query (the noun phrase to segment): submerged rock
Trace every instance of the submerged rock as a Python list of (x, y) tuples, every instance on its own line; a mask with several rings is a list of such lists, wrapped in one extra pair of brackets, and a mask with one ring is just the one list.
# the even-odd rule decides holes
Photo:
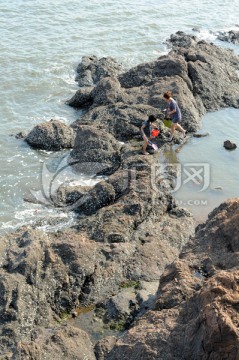
[(226, 140), (224, 143), (224, 145), (225, 149), (229, 150), (233, 150), (237, 148), (237, 145), (233, 142), (229, 140)]
[(67, 149), (73, 147), (75, 138), (75, 134), (74, 130), (70, 127), (66, 125), (61, 121), (57, 120), (50, 120), (52, 121), (42, 123), (35, 126), (26, 137), (25, 140), (29, 145), (35, 148), (44, 150), (53, 151), (58, 151), (62, 149)]
[(195, 133), (194, 132), (193, 137), (200, 138), (209, 136), (209, 135), (208, 131), (207, 133)]

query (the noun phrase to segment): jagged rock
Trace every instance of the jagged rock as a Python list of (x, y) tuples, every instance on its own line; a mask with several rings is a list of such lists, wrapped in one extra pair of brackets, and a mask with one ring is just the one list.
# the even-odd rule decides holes
[(125, 334), (123, 338), (119, 338), (114, 345), (104, 349), (100, 347), (101, 341), (97, 345), (101, 350), (101, 358), (105, 360), (118, 360), (123, 358), (138, 359), (154, 359), (177, 360), (206, 359), (210, 356), (212, 360), (228, 358), (232, 360), (238, 357), (239, 336), (238, 329), (239, 318), (237, 309), (239, 284), (238, 255), (238, 249), (239, 199), (226, 201), (211, 213), (207, 222), (197, 227), (196, 238), (191, 240), (184, 248), (179, 260), (167, 267), (161, 277), (155, 303), (154, 311), (149, 311)]
[(83, 88), (78, 90), (73, 97), (66, 102), (67, 105), (77, 108), (82, 108), (90, 106), (92, 104), (93, 100), (92, 92), (94, 88), (95, 87), (90, 87)]
[(224, 145), (225, 149), (229, 150), (233, 150), (237, 148), (237, 145), (231, 141), (230, 140), (226, 140), (224, 143)]
[(96, 56), (82, 56), (82, 62), (78, 65), (77, 70), (78, 76), (77, 74), (76, 80), (80, 86), (91, 86), (97, 84), (102, 78), (112, 76), (117, 76), (122, 69), (121, 65), (117, 63), (114, 59), (110, 57), (98, 59)]
[(189, 48), (195, 46), (197, 39), (195, 36), (188, 35), (184, 32), (183, 31), (179, 31), (174, 34), (171, 35), (169, 40), (167, 42), (175, 47), (185, 48)]
[(231, 30), (226, 32), (221, 32), (217, 37), (219, 40), (224, 41), (230, 42), (236, 44), (238, 44), (239, 42), (239, 31), (238, 31)]
[[(138, 311), (139, 306), (136, 297), (136, 293), (134, 287), (124, 288), (117, 294), (111, 297), (103, 303), (98, 304), (96, 312), (100, 317), (100, 311), (104, 312), (103, 313), (103, 320), (105, 324), (112, 328), (117, 328), (122, 331), (127, 326), (133, 321), (135, 315)], [(124, 283), (127, 284), (127, 282)]]
[(115, 104), (119, 102), (124, 102), (124, 98), (126, 98), (126, 95), (121, 87), (120, 83), (117, 78), (109, 77), (107, 77), (100, 80), (94, 90), (93, 89), (94, 106), (98, 106), (111, 104)]
[(56, 206), (64, 206), (62, 207), (70, 206), (76, 208), (75, 207), (81, 198), (85, 196), (92, 187), (93, 186), (80, 186), (82, 185), (69, 186), (61, 185), (57, 190), (54, 200), (55, 207)]
[(105, 174), (109, 175), (115, 171), (119, 168), (121, 161), (121, 157), (120, 153), (121, 145), (117, 142), (113, 136), (101, 130), (97, 130), (95, 127), (91, 126), (82, 125), (78, 129), (75, 141), (74, 147), (70, 155), (69, 162), (78, 172), (85, 174), (100, 175)]
[[(75, 198), (80, 216), (73, 228), (51, 233), (44, 233), (30, 228), (21, 230), (1, 240), (0, 269), (0, 352), (13, 356), (21, 343), (24, 356), (38, 356), (38, 349), (42, 346), (57, 357), (58, 349), (45, 334), (51, 328), (55, 336), (55, 321), (60, 319), (62, 315), (76, 313), (76, 307), (99, 303), (105, 304), (107, 313), (103, 314), (110, 322), (113, 314), (131, 322), (145, 299), (151, 294), (150, 286), (146, 286), (140, 294), (127, 289), (127, 298), (133, 301), (131, 313), (130, 302), (123, 306), (122, 284), (128, 281), (149, 283), (160, 281), (153, 311), (149, 311), (123, 338), (97, 344), (96, 352), (101, 359), (179, 359), (209, 359), (235, 359), (238, 355), (238, 262), (238, 201), (227, 202), (210, 214), (208, 222), (197, 227), (194, 238), (194, 221), (187, 211), (177, 208), (171, 194), (171, 187), (175, 172), (165, 178), (154, 168), (156, 156), (145, 157), (138, 154), (138, 149), (129, 143), (121, 145), (118, 140), (129, 140), (137, 136), (143, 120), (150, 114), (158, 114), (165, 105), (162, 99), (163, 91), (172, 90), (182, 110), (184, 127), (193, 132), (198, 128), (201, 116), (205, 110), (223, 106), (238, 106), (238, 58), (229, 51), (177, 33), (173, 40), (176, 45), (170, 54), (151, 63), (141, 65), (118, 76), (116, 63), (86, 57), (78, 68), (80, 85), (97, 87), (78, 93), (84, 97), (92, 96), (93, 107), (69, 129), (77, 131), (75, 145), (70, 158), (70, 164), (80, 173), (101, 174), (109, 176), (87, 191), (78, 190)], [(40, 128), (38, 145), (61, 143), (50, 123)], [(72, 354), (68, 348), (68, 334), (57, 334), (56, 340), (60, 338), (59, 348), (65, 352), (65, 357), (71, 359)], [(61, 190), (62, 201), (72, 205), (67, 190)], [(190, 48), (185, 48), (190, 41)], [(180, 259), (176, 260), (181, 250)], [(178, 46), (182, 42), (184, 48)]]
[(115, 198), (115, 192), (113, 186), (104, 181), (101, 182), (95, 185), (93, 189), (88, 191), (85, 195), (81, 198), (81, 202), (76, 205), (75, 210), (79, 212), (80, 214), (89, 215), (96, 213), (97, 210), (114, 202)]
[(110, 351), (113, 347), (115, 345), (116, 339), (114, 336), (109, 336), (105, 338), (98, 342), (97, 343), (95, 346), (95, 352), (97, 360), (104, 360), (105, 356), (105, 354), (109, 353)]
[(54, 359), (61, 360), (74, 360), (79, 359), (86, 360), (96, 360), (94, 353), (92, 344), (88, 335), (83, 331), (77, 328), (72, 327), (68, 326), (63, 327), (43, 330), (36, 334), (34, 340), (30, 342), (26, 343), (21, 343), (19, 351), (19, 359), (26, 360), (28, 359), (37, 360), (44, 358), (46, 360), (50, 360)]
[(152, 62), (141, 64), (119, 75), (117, 81), (115, 73), (103, 78), (91, 94), (94, 99), (94, 109), (85, 114), (78, 122), (83, 124), (92, 121), (100, 128), (106, 129), (119, 139), (119, 133), (123, 134), (122, 139), (135, 137), (137, 132), (135, 125), (130, 121), (124, 121), (125, 131), (116, 127), (119, 122), (117, 108), (114, 114), (113, 106), (122, 108), (124, 106), (130, 108), (137, 106), (150, 106), (152, 109), (151, 113), (160, 113), (165, 104), (162, 94), (167, 90), (171, 90), (182, 111), (182, 125), (190, 132), (194, 132), (200, 128), (200, 117), (207, 111), (216, 110), (223, 107), (239, 107), (239, 88), (237, 71), (239, 70), (238, 61), (238, 56), (233, 54), (230, 50), (220, 48), (215, 45), (200, 41), (194, 36), (188, 35), (182, 32), (178, 32), (171, 36), (170, 42), (173, 47), (172, 51)]
[(74, 130), (70, 127), (66, 125), (61, 121), (55, 120), (50, 120), (52, 121), (42, 123), (35, 126), (30, 132), (25, 139), (28, 144), (35, 148), (46, 150), (57, 151), (62, 149), (71, 148), (73, 147), (75, 138), (75, 134)]
[[(131, 88), (149, 85), (152, 81), (157, 82), (157, 80), (161, 78), (178, 76), (182, 78), (187, 84), (191, 88), (191, 82), (188, 76), (187, 68), (187, 64), (183, 56), (179, 55), (174, 56), (168, 55), (164, 55), (155, 61), (148, 63), (141, 64), (131, 69), (123, 74), (119, 75), (119, 80), (122, 87), (127, 88)], [(161, 94), (163, 95), (164, 92), (161, 88)]]
[[(204, 41), (199, 41), (192, 36), (193, 44), (188, 48), (175, 46), (169, 55), (174, 56), (182, 55), (187, 62), (188, 70), (188, 75), (191, 81), (193, 88), (193, 93), (195, 97), (200, 98), (203, 104), (204, 108), (208, 111), (216, 110), (223, 107), (228, 107), (230, 106), (238, 108), (239, 106), (239, 100), (238, 96), (239, 88), (237, 71), (239, 70), (238, 61), (238, 56), (234, 54), (231, 50), (223, 49), (213, 44), (210, 44)], [(180, 43), (188, 42), (189, 36), (181, 33), (177, 36), (179, 44)]]
[(95, 127), (110, 133), (117, 139), (123, 141), (138, 137), (140, 133), (140, 128), (143, 122), (147, 119), (150, 114), (157, 114), (158, 110), (151, 106), (141, 104), (137, 104), (127, 105), (118, 103), (118, 104), (97, 107), (90, 110), (79, 119), (75, 121), (72, 125), (73, 128), (76, 129), (82, 124), (92, 125)]
[(178, 306), (172, 308), (159, 311), (150, 311), (122, 338), (117, 340), (116, 344), (110, 351), (109, 347), (104, 357), (101, 357), (105, 360), (134, 359), (156, 360), (161, 359), (169, 360), (173, 359), (178, 360), (184, 358), (185, 360), (198, 359), (206, 360), (209, 355), (212, 360), (227, 358), (231, 360), (236, 359), (238, 355), (238, 332), (237, 328), (238, 320), (238, 313), (236, 305), (230, 305), (238, 302), (238, 270), (230, 274), (222, 271), (214, 278), (209, 280), (203, 289), (198, 291), (187, 301), (182, 303)]

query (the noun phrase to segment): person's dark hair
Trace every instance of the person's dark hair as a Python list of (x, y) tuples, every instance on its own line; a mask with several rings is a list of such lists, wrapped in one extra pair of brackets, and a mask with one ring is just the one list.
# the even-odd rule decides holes
[(157, 117), (154, 115), (149, 115), (148, 120), (149, 122), (153, 122), (157, 120)]
[(172, 98), (172, 92), (170, 91), (168, 91), (164, 93), (163, 97), (168, 100), (171, 96)]

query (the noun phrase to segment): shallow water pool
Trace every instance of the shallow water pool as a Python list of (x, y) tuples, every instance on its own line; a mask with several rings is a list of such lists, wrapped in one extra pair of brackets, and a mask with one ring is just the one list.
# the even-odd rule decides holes
[(228, 108), (218, 111), (209, 113), (204, 116), (202, 120), (202, 129), (198, 132), (210, 134), (208, 136), (200, 138), (191, 138), (180, 150), (176, 155), (175, 151), (179, 146), (168, 146), (163, 155), (165, 162), (178, 162), (177, 166), (179, 173), (173, 192), (173, 194), (179, 206), (187, 208), (192, 212), (198, 222), (206, 221), (208, 213), (224, 201), (229, 198), (239, 197), (239, 148), (230, 151), (225, 149), (223, 145), (225, 140), (231, 140), (239, 145), (239, 134), (238, 130), (239, 118), (239, 109)]

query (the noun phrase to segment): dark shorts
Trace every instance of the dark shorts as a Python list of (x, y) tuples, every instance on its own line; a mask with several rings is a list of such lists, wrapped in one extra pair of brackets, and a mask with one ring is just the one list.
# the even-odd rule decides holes
[[(144, 130), (144, 134), (145, 134), (148, 139), (151, 135), (149, 132), (145, 131)], [(141, 135), (141, 136), (143, 140), (142, 132)]]
[(173, 119), (172, 122), (174, 124), (182, 122), (181, 121), (181, 119)]

